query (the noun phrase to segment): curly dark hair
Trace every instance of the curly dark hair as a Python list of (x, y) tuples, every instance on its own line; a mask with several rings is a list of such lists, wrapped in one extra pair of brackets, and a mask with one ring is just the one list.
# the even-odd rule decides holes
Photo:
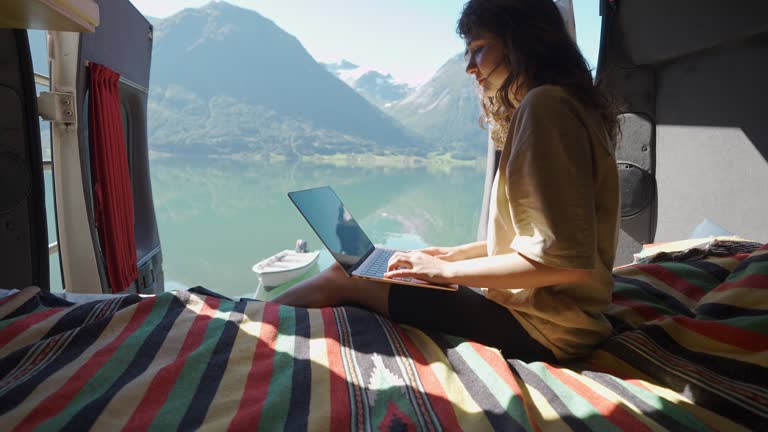
[(500, 125), (506, 124), (515, 108), (512, 98), (519, 100), (519, 91), (549, 84), (563, 87), (585, 107), (598, 112), (609, 135), (613, 140), (618, 139), (620, 132), (617, 118), (618, 110), (613, 97), (601, 90), (593, 81), (589, 65), (580, 51), (575, 41), (571, 38), (558, 8), (552, 0), (470, 0), (465, 4), (460, 18), (457, 23), (457, 32), (465, 41), (484, 34), (490, 34), (501, 40), (506, 54), (504, 60), (510, 73), (496, 94), (490, 101), (484, 100), (483, 105), (486, 121)]

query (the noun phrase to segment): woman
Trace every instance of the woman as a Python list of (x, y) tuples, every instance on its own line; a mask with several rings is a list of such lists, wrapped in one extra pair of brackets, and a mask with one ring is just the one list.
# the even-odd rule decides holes
[[(619, 193), (614, 151), (617, 132), (616, 115), (609, 102), (593, 84), (589, 67), (569, 34), (555, 4), (548, 0), (470, 0), (464, 7), (457, 29), (466, 43), (467, 72), (475, 77), (482, 93), (484, 113), (501, 156), (491, 195), (488, 240), (454, 247), (435, 247), (395, 254), (390, 260), (386, 277), (414, 277), (428, 281), (461, 284), (457, 293), (347, 278), (337, 265), (289, 290), (275, 301), (280, 303), (310, 307), (347, 304), (359, 304), (402, 323), (458, 335), (501, 349), (504, 357), (555, 362), (585, 355), (612, 330), (602, 311), (610, 302), (613, 285), (611, 275), (619, 227)], [(465, 287), (483, 287), (478, 291)]]

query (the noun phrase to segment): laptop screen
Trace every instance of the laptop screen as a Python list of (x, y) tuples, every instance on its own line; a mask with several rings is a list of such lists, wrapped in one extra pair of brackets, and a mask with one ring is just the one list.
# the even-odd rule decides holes
[(352, 216), (344, 207), (341, 201), (329, 186), (287, 193), (290, 198), (339, 264), (349, 273), (354, 269), (356, 264), (375, 247), (365, 234)]

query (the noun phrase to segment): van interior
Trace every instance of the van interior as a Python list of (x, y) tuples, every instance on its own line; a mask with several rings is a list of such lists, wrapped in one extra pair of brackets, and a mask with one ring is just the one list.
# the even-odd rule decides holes
[[(584, 361), (561, 364), (531, 363), (502, 358), (496, 350), (471, 341), (394, 324), (387, 319), (354, 307), (305, 310), (245, 299), (230, 299), (202, 288), (179, 292), (165, 292), (162, 253), (153, 200), (146, 126), (154, 26), (126, 0), (12, 0), (0, 5), (0, 288), (7, 290), (0, 302), (0, 421), (10, 429), (199, 428), (330, 430), (353, 428), (477, 430), (548, 429), (762, 430), (768, 423), (768, 233), (764, 219), (768, 201), (761, 185), (768, 185), (768, 123), (764, 106), (768, 90), (768, 3), (757, 0), (726, 2), (714, 0), (601, 0), (602, 34), (596, 80), (622, 102), (621, 135), (616, 155), (621, 189), (621, 231), (614, 276), (616, 287), (608, 316), (615, 329), (609, 340)], [(100, 230), (98, 204), (105, 188), (94, 139), (94, 71), (101, 65), (116, 73), (118, 117), (125, 126), (122, 153), (131, 198), (134, 273), (128, 274), (127, 289), (117, 290), (107, 267), (124, 256), (111, 255), (112, 237)], [(47, 30), (50, 77), (33, 72), (27, 29)], [(490, 189), (500, 154), (489, 145), (484, 200), (478, 237), (484, 239)], [(43, 173), (53, 171), (56, 233), (48, 231)], [(58, 253), (66, 296), (49, 293), (49, 255)], [(43, 158), (40, 120), (50, 123), (51, 159)]]

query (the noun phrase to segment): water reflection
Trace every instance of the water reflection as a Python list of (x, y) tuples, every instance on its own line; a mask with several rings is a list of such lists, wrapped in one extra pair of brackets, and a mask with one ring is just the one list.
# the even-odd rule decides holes
[[(453, 245), (474, 240), (482, 197), (483, 171), (479, 168), (456, 168), (452, 170), (428, 170), (424, 168), (336, 167), (299, 163), (283, 163), (155, 159), (151, 164), (154, 197), (162, 245), (166, 280), (189, 286), (200, 285), (230, 295), (246, 295), (255, 291), (257, 279), (250, 269), (254, 263), (278, 251), (292, 247), (297, 238), (308, 239), (311, 249), (325, 249), (287, 197), (287, 191), (331, 185), (374, 243), (388, 247), (409, 249), (429, 245)], [(319, 259), (319, 269), (327, 267), (333, 260), (325, 251)]]

